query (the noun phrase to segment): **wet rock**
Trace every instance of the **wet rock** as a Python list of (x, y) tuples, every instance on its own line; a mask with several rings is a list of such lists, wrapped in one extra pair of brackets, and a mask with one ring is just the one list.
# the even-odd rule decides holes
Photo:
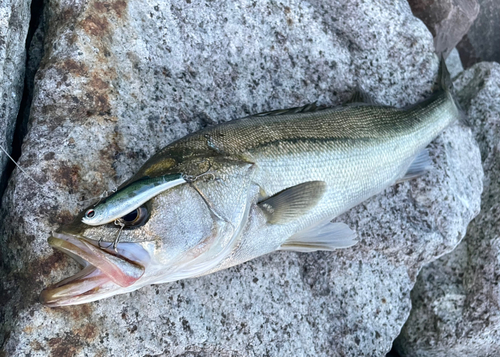
[[(24, 80), (26, 53), (25, 45), (30, 19), (30, 0), (15, 1), (13, 0), (5, 0), (0, 3), (0, 145), (10, 153), (16, 121), (22, 97)], [(9, 159), (2, 151), (0, 157), (0, 195), (4, 190), (7, 179), (7, 173), (4, 171)]]
[(469, 29), (478, 15), (479, 9), (478, 0), (408, 0), (414, 14), (424, 22), (434, 37), (435, 48), (437, 53), (444, 53), (446, 57), (452, 49), (456, 46)]
[(50, 355), (155, 355), (302, 356), (382, 355), (388, 351), (410, 311), (410, 292), (420, 266), (453, 249), (465, 232), (466, 225), (478, 210), (482, 175), (479, 153), (469, 130), (458, 125), (449, 128), (430, 146), (435, 169), (420, 179), (398, 185), (369, 200), (339, 218), (358, 232), (359, 245), (339, 252), (306, 254), (278, 252), (209, 276), (155, 286), (81, 306), (48, 309), (37, 302), (41, 289), (79, 269), (62, 254), (54, 253), (47, 243), (48, 234), (102, 194), (127, 179), (154, 152), (176, 139), (205, 126), (272, 109), (296, 106), (317, 100), (320, 105), (336, 105), (347, 100), (358, 85), (381, 103), (400, 106), (414, 103), (429, 95), (438, 67), (431, 36), (420, 21), (413, 17), (405, 0), (388, 3), (364, 1), (329, 2), (177, 1), (154, 3), (146, 1), (76, 2), (59, 0), (46, 4), (45, 53), (36, 80), (29, 130), (20, 162), (45, 188), (41, 189), (15, 171), (4, 198), (1, 213), (5, 218), (0, 233), (2, 268), (2, 349), (9, 356), (24, 355), (26, 351)]
[(484, 190), (482, 194), (481, 212), (470, 224), (465, 238), (451, 254), (446, 255), (422, 269), (412, 294), (413, 307), (409, 318), (396, 345), (401, 354), (405, 356), (498, 356), (500, 352), (500, 311), (498, 307), (500, 303), (499, 283), (500, 265), (498, 258), (500, 254), (500, 225), (498, 219), (500, 207), (498, 200), (500, 196), (500, 161), (498, 141), (500, 133), (500, 65), (496, 63), (480, 63), (465, 71), (455, 82), (459, 99), (471, 123), (471, 127), (480, 147), (484, 171)]
[(464, 64), (465, 68), (469, 68), (474, 64), (483, 61), (491, 61), (500, 62), (500, 3), (496, 0), (477, 0), (480, 6), (480, 10), (478, 15), (467, 34), (457, 46)]

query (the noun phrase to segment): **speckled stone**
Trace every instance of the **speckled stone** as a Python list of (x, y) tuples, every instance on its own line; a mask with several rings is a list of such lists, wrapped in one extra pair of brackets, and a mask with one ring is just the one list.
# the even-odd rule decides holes
[[(23, 92), (26, 56), (25, 44), (30, 20), (30, 0), (2, 0), (0, 3), (0, 145), (10, 153), (16, 121)], [(5, 187), (7, 177), (4, 170), (9, 159), (4, 153), (0, 151), (0, 195)]]
[(478, 15), (467, 34), (458, 45), (459, 51), (465, 67), (468, 68), (474, 64), (483, 61), (491, 61), (500, 62), (500, 25), (500, 3), (496, 0), (477, 0), (479, 4), (480, 8)]
[(49, 232), (68, 220), (97, 196), (123, 182), (157, 150), (176, 139), (205, 126), (272, 109), (296, 106), (317, 100), (319, 104), (334, 105), (346, 101), (358, 85), (381, 103), (400, 106), (417, 102), (429, 94), (438, 68), (431, 35), (420, 21), (414, 18), (406, 1), (347, 0), (338, 2), (308, 1), (185, 1), (153, 2), (145, 0), (99, 2), (53, 0), (46, 5), (45, 54), (36, 78), (30, 125), (20, 162), (29, 173), (46, 187), (41, 189), (15, 171), (3, 200), (1, 214), (5, 217), (0, 236), (2, 266), (1, 348), (7, 356), (125, 355), (130, 356), (384, 356), (410, 312), (410, 290), (422, 265), (453, 249), (465, 232), (466, 225), (478, 211), (482, 177), (479, 152), (468, 128), (453, 125), (430, 146), (435, 169), (423, 178), (392, 187), (340, 217), (359, 233), (359, 242), (355, 247), (336, 252), (311, 254), (278, 252), (205, 277), (154, 286), (82, 306), (51, 308), (41, 306), (37, 299), (42, 288), (76, 271), (76, 264), (47, 246)]
[(437, 53), (444, 53), (446, 57), (450, 52), (468, 32), (478, 15), (480, 8), (477, 0), (408, 0), (414, 15), (424, 22), (434, 37), (435, 48)]
[(451, 79), (453, 80), (461, 74), (464, 70), (464, 68), (457, 49), (455, 47), (450, 53), (446, 60), (447, 67), (450, 74)]
[(397, 341), (397, 348), (403, 356), (416, 357), (433, 356), (437, 357), (486, 356), (500, 356), (500, 261), (500, 223), (498, 218), (500, 213), (500, 157), (499, 153), (500, 121), (500, 65), (496, 63), (479, 63), (464, 72), (455, 82), (460, 102), (469, 117), (471, 127), (480, 147), (485, 175), (480, 214), (469, 225), (466, 237), (452, 253), (444, 256), (423, 269), (412, 294), (413, 310)]

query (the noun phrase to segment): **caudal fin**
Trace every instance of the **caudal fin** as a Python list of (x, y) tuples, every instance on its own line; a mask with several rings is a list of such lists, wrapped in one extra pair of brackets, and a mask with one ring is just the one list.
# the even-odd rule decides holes
[(455, 94), (453, 83), (444, 58), (443, 53), (441, 53), (440, 58), (440, 62), (438, 75), (435, 87), (435, 91), (441, 91), (446, 92), (453, 101), (458, 110), (458, 121), (462, 124), (469, 127), (471, 125), (464, 111), (456, 99)]
[(446, 62), (444, 57), (441, 53), (440, 60), (440, 65), (438, 75), (438, 81), (439, 89), (446, 91), (452, 92), (453, 90), (453, 84), (451, 79), (450, 74), (447, 68)]

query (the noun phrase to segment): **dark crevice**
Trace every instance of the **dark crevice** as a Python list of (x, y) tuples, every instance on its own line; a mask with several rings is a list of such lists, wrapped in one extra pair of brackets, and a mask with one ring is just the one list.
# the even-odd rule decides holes
[[(25, 45), (26, 51), (26, 60), (23, 93), (17, 118), (12, 144), (12, 148), (11, 157), (17, 162), (21, 154), (21, 147), (25, 136), (27, 132), (28, 121), (33, 94), (34, 76), (39, 65), (41, 57), (40, 54), (33, 55), (33, 51), (30, 51), (34, 40), (36, 31), (40, 25), (43, 12), (43, 0), (32, 0), (31, 7), (31, 16)], [(0, 180), (0, 197), (2, 196), (6, 188), (8, 180), (15, 168), (15, 164), (9, 159)]]
[(392, 350), (391, 348), (390, 352), (384, 357), (400, 357), (400, 356), (393, 344)]

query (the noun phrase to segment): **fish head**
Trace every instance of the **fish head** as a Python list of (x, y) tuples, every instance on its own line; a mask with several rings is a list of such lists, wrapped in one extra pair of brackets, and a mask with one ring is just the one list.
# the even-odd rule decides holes
[(80, 272), (45, 289), (41, 296), (42, 302), (50, 307), (85, 303), (135, 290), (145, 285), (163, 283), (206, 274), (214, 270), (231, 252), (237, 244), (239, 233), (247, 218), (250, 203), (257, 198), (258, 190), (251, 185), (252, 164), (230, 162), (223, 165), (219, 162), (213, 162), (213, 171), (206, 170), (204, 174), (192, 175), (192, 181), (175, 186), (153, 197), (145, 204), (126, 215), (124, 219), (135, 221), (139, 215), (138, 225), (118, 225), (114, 222), (100, 225), (87, 225), (81, 220), (90, 207), (82, 211), (71, 224), (60, 227), (49, 239), (49, 244), (76, 260), (83, 267)]

